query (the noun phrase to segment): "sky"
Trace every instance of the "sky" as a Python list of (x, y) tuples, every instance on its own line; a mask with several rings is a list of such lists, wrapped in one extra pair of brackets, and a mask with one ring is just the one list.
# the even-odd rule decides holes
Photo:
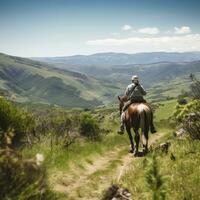
[(7, 0), (0, 0), (0, 52), (16, 56), (29, 57), (65, 56), (81, 54), (85, 55), (103, 52), (120, 52), (129, 53), (150, 52), (165, 51), (169, 52), (200, 51), (200, 0), (101, 0)]

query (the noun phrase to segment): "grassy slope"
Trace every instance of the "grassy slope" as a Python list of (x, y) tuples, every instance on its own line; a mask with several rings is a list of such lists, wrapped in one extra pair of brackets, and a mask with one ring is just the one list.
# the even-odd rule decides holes
[[(85, 142), (81, 141), (71, 145), (68, 149), (64, 149), (59, 146), (54, 146), (52, 151), (48, 145), (44, 143), (35, 145), (32, 149), (27, 150), (24, 152), (28, 157), (37, 153), (43, 153), (46, 158), (46, 165), (48, 166), (49, 180), (55, 190), (64, 195), (63, 199), (77, 199), (81, 198), (86, 199), (100, 199), (102, 192), (105, 188), (109, 187), (111, 183), (117, 179), (116, 174), (118, 169), (123, 163), (123, 157), (127, 156), (127, 152), (129, 148), (129, 141), (127, 135), (121, 136), (116, 134), (119, 124), (118, 114), (116, 108), (100, 108), (91, 111), (94, 116), (98, 117), (99, 114), (105, 116), (101, 126), (112, 130), (110, 134), (105, 137), (102, 142)], [(156, 111), (157, 119), (162, 119), (161, 113), (166, 110), (166, 106), (161, 106), (157, 112)], [(169, 128), (162, 128), (161, 132), (168, 132)], [(172, 112), (168, 112), (164, 117), (169, 117)], [(170, 101), (165, 104), (171, 105), (175, 102)], [(79, 184), (76, 183), (79, 178)], [(67, 193), (69, 197), (66, 197)], [(83, 183), (87, 182), (87, 184)]]
[[(189, 74), (187, 75), (181, 76), (169, 81), (164, 80), (159, 82), (159, 83), (154, 85), (153, 87), (148, 90), (148, 99), (152, 101), (156, 101), (157, 102), (165, 100), (169, 97), (171, 98), (175, 98), (179, 95), (180, 95), (182, 91), (185, 92), (189, 90), (189, 85), (191, 84), (191, 80), (189, 78)], [(200, 73), (199, 72), (194, 74), (198, 78), (200, 78)]]
[[(134, 66), (130, 65), (114, 68), (112, 69), (115, 71), (106, 73), (106, 70), (99, 67), (102, 71), (102, 76), (99, 72), (97, 76), (100, 80), (89, 77), (79, 73), (66, 71), (59, 69), (55, 69), (47, 64), (23, 58), (8, 56), (4, 54), (0, 54), (0, 89), (5, 90), (13, 100), (21, 102), (35, 102), (55, 104), (71, 107), (90, 107), (99, 105), (103, 103), (107, 104), (113, 101), (117, 94), (123, 93), (127, 84), (129, 83), (130, 78), (133, 73), (137, 73), (140, 75), (143, 84), (149, 87), (147, 99), (156, 102), (165, 100), (169, 97), (176, 97), (180, 94), (181, 90), (187, 90), (188, 81), (190, 81), (188, 77), (190, 72), (197, 72), (199, 69), (199, 62), (185, 63), (174, 64), (168, 63), (164, 64), (164, 63), (151, 64), (143, 66)], [(89, 71), (95, 71), (95, 69), (90, 69)], [(199, 77), (200, 73), (195, 74)]]
[(155, 120), (158, 124), (161, 120), (165, 120), (167, 119), (171, 116), (172, 116), (173, 113), (175, 109), (176, 103), (177, 105), (177, 101), (176, 99), (172, 99), (174, 100), (164, 101), (162, 102), (156, 110), (155, 113)]
[[(200, 154), (199, 141), (193, 142), (186, 140), (178, 140), (173, 138), (171, 141), (171, 147), (168, 154), (161, 153), (156, 157), (159, 165), (159, 169), (160, 173), (165, 180), (166, 195), (167, 199), (179, 200), (186, 199), (199, 199), (200, 172), (199, 168), (200, 160)], [(148, 158), (139, 159), (130, 166), (129, 171), (122, 177), (121, 184), (129, 189), (132, 194), (134, 194), (134, 199), (151, 199), (152, 195), (151, 191), (147, 190), (147, 184), (145, 178), (146, 172), (148, 168), (147, 163), (151, 160), (151, 156), (146, 157)], [(172, 154), (175, 156), (175, 160), (170, 159)]]
[(57, 104), (71, 107), (80, 107), (78, 106), (88, 107), (101, 104), (102, 101), (106, 101), (111, 97), (106, 94), (112, 94), (117, 89), (107, 84), (90, 77), (83, 75), (78, 73), (60, 70), (49, 67), (45, 64), (34, 61), (27, 59), (16, 57), (12, 57), (4, 54), (0, 54), (0, 88), (9, 91), (11, 97), (14, 100), (25, 102), (27, 101), (47, 103)]
[[(30, 148), (23, 151), (24, 155), (28, 157), (35, 155), (36, 153), (40, 153), (44, 154), (45, 158), (46, 165), (48, 168), (48, 174), (50, 183), (55, 190), (59, 193), (61, 199), (76, 199), (84, 197), (84, 198), (89, 199), (97, 195), (100, 197), (102, 190), (98, 191), (98, 186), (96, 182), (100, 183), (102, 175), (106, 174), (111, 175), (114, 171), (120, 162), (120, 158), (126, 153), (129, 146), (128, 138), (116, 134), (118, 126), (119, 126), (118, 119), (116, 119), (116, 108), (108, 108), (100, 109), (101, 108), (91, 111), (95, 118), (100, 114), (106, 116), (101, 126), (105, 128), (112, 129), (112, 132), (108, 135), (100, 142), (93, 142), (80, 140), (73, 144), (67, 149), (62, 148), (58, 145), (59, 146), (53, 146), (52, 150), (50, 146), (47, 138), (46, 142), (39, 143)], [(80, 183), (80, 185), (75, 185), (79, 178), (79, 182), (84, 181), (90, 181), (87, 185)], [(114, 150), (114, 156), (110, 157), (112, 155), (106, 154)], [(69, 198), (66, 193), (71, 193)], [(70, 187), (68, 187), (66, 187), (69, 183)], [(111, 183), (107, 181), (108, 185)], [(68, 192), (68, 188), (71, 190)], [(124, 151), (124, 146), (126, 148)], [(110, 178), (112, 179), (112, 175)], [(92, 192), (89, 190), (93, 190)]]

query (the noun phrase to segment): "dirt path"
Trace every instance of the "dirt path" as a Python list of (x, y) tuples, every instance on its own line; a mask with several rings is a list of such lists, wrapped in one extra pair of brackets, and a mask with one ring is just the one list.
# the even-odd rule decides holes
[[(128, 154), (126, 155), (122, 158), (122, 162), (123, 164), (117, 168), (116, 172), (116, 176), (117, 178), (116, 177), (117, 182), (119, 182), (122, 176), (128, 169), (129, 165), (133, 160), (134, 159), (135, 159), (132, 154)], [(162, 137), (164, 136), (160, 133), (158, 133), (154, 135), (149, 139), (149, 146), (155, 143)]]
[[(54, 190), (61, 193), (66, 194), (66, 198), (62, 199), (67, 199), (74, 200), (72, 199), (95, 200), (99, 199), (103, 191), (110, 186), (112, 182), (119, 182), (122, 175), (128, 170), (130, 163), (135, 159), (139, 159), (133, 157), (133, 154), (127, 153), (127, 146), (123, 148), (116, 148), (108, 152), (102, 156), (95, 158), (93, 162), (84, 164), (84, 169), (79, 169), (73, 168), (73, 170), (67, 173), (61, 172), (56, 173), (51, 179), (51, 182), (54, 183), (53, 186)], [(158, 133), (151, 136), (149, 142), (149, 146), (157, 142), (164, 134)]]

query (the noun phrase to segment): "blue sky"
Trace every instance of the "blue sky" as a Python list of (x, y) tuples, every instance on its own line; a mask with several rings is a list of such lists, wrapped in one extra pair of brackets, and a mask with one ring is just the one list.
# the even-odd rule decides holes
[(109, 0), (105, 1), (73, 0), (0, 0), (0, 52), (7, 53), (13, 55), (28, 57), (31, 56), (61, 56), (79, 54), (90, 54), (100, 52), (108, 52), (112, 51), (129, 53), (159, 51), (200, 51), (200, 1), (196, 0), (127, 0)]

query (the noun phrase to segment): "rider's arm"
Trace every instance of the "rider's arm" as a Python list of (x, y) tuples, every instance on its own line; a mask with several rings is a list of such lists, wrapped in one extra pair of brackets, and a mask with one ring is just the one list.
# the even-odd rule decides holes
[(128, 97), (130, 93), (130, 87), (128, 86), (125, 91), (125, 95)]
[(142, 95), (146, 95), (146, 91), (144, 90), (143, 86), (139, 84), (140, 85), (138, 85), (142, 94)]

